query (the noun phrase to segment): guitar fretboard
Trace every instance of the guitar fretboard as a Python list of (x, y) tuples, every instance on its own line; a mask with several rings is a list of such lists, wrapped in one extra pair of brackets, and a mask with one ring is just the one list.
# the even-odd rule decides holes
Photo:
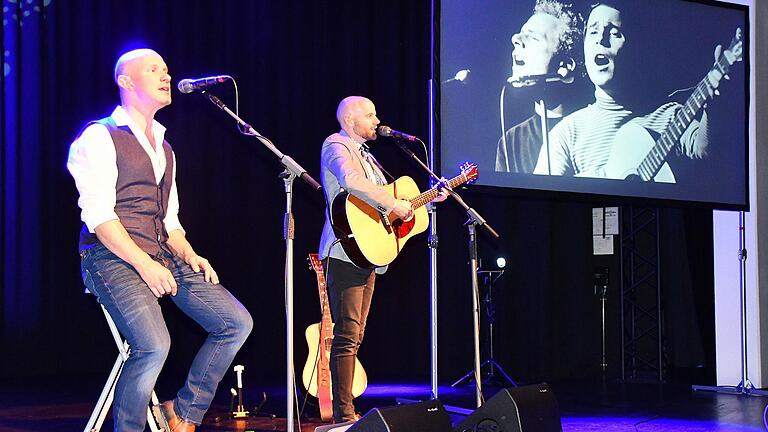
[[(646, 156), (638, 167), (638, 173), (644, 182), (654, 178), (664, 163), (669, 153), (675, 146), (698, 112), (705, 105), (714, 89), (706, 76), (698, 84), (681, 109), (679, 109), (674, 118), (657, 140), (653, 148)], [(719, 57), (712, 70), (717, 70), (724, 76), (728, 73), (731, 63), (723, 52)], [(736, 42), (731, 43), (730, 51)]]
[[(410, 200), (411, 203), (414, 209), (416, 209), (432, 201), (438, 196), (439, 192), (438, 187), (435, 187), (427, 191)], [(448, 188), (453, 188), (466, 182), (467, 180), (466, 174), (463, 173), (447, 181)]]

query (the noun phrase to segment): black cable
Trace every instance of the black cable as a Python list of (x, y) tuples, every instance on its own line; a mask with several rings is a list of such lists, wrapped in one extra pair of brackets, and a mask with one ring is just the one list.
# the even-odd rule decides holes
[(764, 426), (768, 432), (768, 406), (767, 404), (763, 414), (763, 422)]
[[(322, 343), (322, 339), (323, 323), (321, 318), (319, 325), (319, 334), (320, 338), (316, 351), (312, 371), (310, 375), (309, 383), (311, 383), (315, 376), (317, 370), (317, 366), (319, 358), (320, 350), (320, 343)], [(300, 417), (302, 416), (308, 400), (309, 392), (309, 388), (310, 384), (308, 384), (305, 392), (304, 393), (303, 402), (298, 415)]]
[(661, 417), (659, 416), (661, 415), (655, 415), (653, 416), (638, 422), (633, 425), (633, 426), (637, 432), (637, 427), (642, 424), (645, 423), (655, 420)]

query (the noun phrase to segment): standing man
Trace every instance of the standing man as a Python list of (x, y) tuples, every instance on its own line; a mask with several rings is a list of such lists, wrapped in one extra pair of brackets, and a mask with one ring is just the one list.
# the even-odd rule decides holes
[[(517, 33), (512, 36), (512, 80), (522, 80), (526, 77), (550, 74), (558, 74), (565, 80), (573, 81), (576, 64), (574, 53), (580, 38), (579, 19), (569, 6), (557, 0), (537, 0), (531, 16)], [(497, 145), (495, 172), (533, 173), (543, 140), (542, 120), (544, 107), (537, 103), (534, 106), (534, 113), (528, 118), (504, 132)], [(562, 84), (554, 84), (554, 91), (549, 91), (546, 87), (537, 90), (547, 106), (547, 133), (565, 114), (563, 104), (568, 91)]]
[(170, 339), (158, 300), (169, 294), (174, 303), (208, 332), (208, 337), (194, 359), (186, 381), (174, 399), (163, 403), (155, 410), (162, 427), (171, 432), (194, 431), (208, 409), (221, 379), (252, 329), (252, 318), (240, 302), (221, 285), (217, 274), (208, 260), (198, 255), (187, 240), (178, 218), (179, 203), (175, 178), (175, 156), (168, 142), (164, 140), (165, 128), (153, 118), (156, 112), (171, 103), (171, 78), (163, 58), (151, 49), (139, 49), (122, 54), (115, 65), (114, 79), (119, 89), (121, 102), (109, 117), (88, 124), (71, 146), (67, 166), (76, 183), (83, 222), (79, 245), (84, 283), (106, 308), (131, 347), (115, 389), (113, 414), (115, 431), (144, 431), (151, 393), (169, 351)]
[[(603, 0), (592, 7), (588, 15), (584, 37), (584, 60), (587, 73), (595, 89), (595, 102), (565, 117), (550, 133), (550, 147), (541, 149), (534, 173), (545, 175), (571, 175), (602, 178), (606, 177), (605, 168), (616, 142), (615, 138), (620, 128), (631, 121), (635, 124), (658, 134), (663, 132), (682, 106), (674, 102), (665, 103), (652, 111), (638, 109), (636, 100), (644, 97), (646, 81), (637, 75), (638, 59), (642, 53), (643, 23), (637, 10), (645, 4), (631, 0)], [(701, 118), (691, 122), (676, 145), (676, 154), (696, 160), (706, 157), (708, 144), (706, 111), (702, 111)], [(708, 91), (713, 95), (723, 75), (710, 70)], [(718, 47), (715, 51), (716, 57), (720, 54)]]
[[(405, 221), (413, 216), (413, 207), (409, 201), (397, 199), (382, 187), (386, 182), (383, 171), (378, 163), (370, 153), (366, 141), (377, 139), (376, 129), (379, 122), (374, 104), (368, 99), (360, 96), (350, 96), (340, 102), (336, 114), (341, 130), (329, 136), (323, 143), (321, 153), (321, 176), (327, 200), (326, 218), (320, 243), (320, 254), (326, 274), (332, 315), (334, 322), (334, 336), (331, 349), (330, 367), (332, 376), (333, 408), (334, 420), (338, 422), (355, 421), (359, 418), (353, 405), (352, 386), (356, 356), (363, 338), (377, 273), (384, 274), (386, 267), (372, 269), (356, 267), (339, 244), (332, 225), (330, 206), (342, 189), (385, 214), (393, 214)], [(444, 201), (447, 195), (443, 193), (435, 201)]]

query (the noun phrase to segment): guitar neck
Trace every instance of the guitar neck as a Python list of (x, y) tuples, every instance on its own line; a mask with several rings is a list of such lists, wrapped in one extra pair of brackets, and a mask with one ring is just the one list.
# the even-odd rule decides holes
[[(427, 191), (410, 200), (414, 210), (432, 201), (438, 196), (439, 192), (439, 187), (435, 187)], [(447, 181), (447, 185), (450, 189), (460, 185), (468, 181), (466, 174), (463, 173)]]
[(322, 317), (323, 331), (327, 330), (330, 331), (330, 324), (332, 323), (327, 291), (326, 288), (326, 279), (322, 265), (317, 254), (310, 254), (309, 259), (312, 268), (316, 275), (320, 306)]
[(330, 314), (328, 298), (326, 288), (326, 283), (324, 275), (321, 273), (317, 273), (317, 281), (322, 319), (325, 320), (327, 316), (330, 321)]
[[(642, 179), (646, 181), (650, 180), (656, 175), (666, 159), (669, 153), (677, 144), (685, 131), (695, 118), (697, 114), (704, 106), (714, 89), (706, 76), (697, 85), (683, 106), (678, 110), (673, 119), (658, 139), (652, 150), (646, 156), (638, 167), (638, 171)], [(725, 55), (721, 54), (712, 69), (719, 71), (724, 77), (728, 72), (730, 64)]]

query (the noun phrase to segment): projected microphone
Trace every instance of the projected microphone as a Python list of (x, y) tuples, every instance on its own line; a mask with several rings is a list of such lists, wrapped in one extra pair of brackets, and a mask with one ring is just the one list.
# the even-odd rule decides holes
[(569, 84), (574, 81), (573, 75), (562, 75), (558, 73), (552, 73), (548, 74), (532, 75), (523, 76), (519, 78), (509, 77), (506, 82), (510, 84), (515, 88), (529, 87), (540, 84), (558, 82)]
[(186, 94), (189, 93), (206, 88), (206, 87), (227, 81), (232, 79), (232, 77), (227, 75), (216, 76), (206, 77), (198, 79), (184, 79), (180, 81), (177, 86), (179, 91)]
[(419, 139), (415, 136), (411, 135), (394, 130), (387, 126), (379, 126), (377, 130), (378, 134), (382, 136), (391, 137), (396, 139), (400, 139), (410, 141), (415, 141)]
[(471, 71), (470, 69), (462, 69), (464, 70), (459, 70), (454, 76), (449, 79), (442, 81), (441, 85), (442, 84), (447, 84), (451, 82), (457, 81), (461, 83), (465, 83)]

